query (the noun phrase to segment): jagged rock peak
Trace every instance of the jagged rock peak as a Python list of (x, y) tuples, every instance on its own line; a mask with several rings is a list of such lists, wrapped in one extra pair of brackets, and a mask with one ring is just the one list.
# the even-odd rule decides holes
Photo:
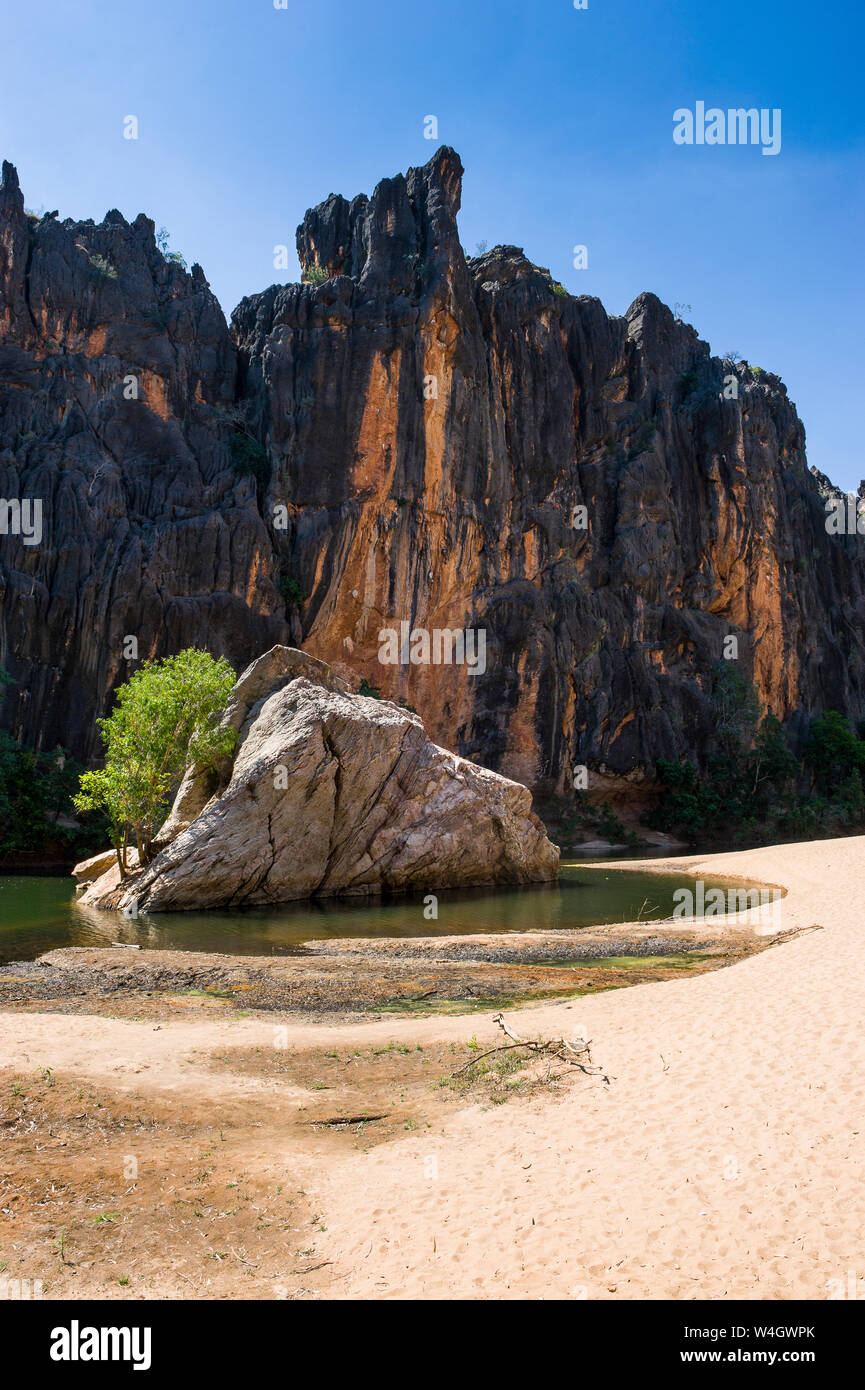
[(4, 159), (2, 163), (2, 179), (0, 179), (0, 205), (7, 214), (15, 209), (21, 213), (24, 209), (24, 203), (16, 167), (10, 162)]
[(7, 190), (12, 188), (19, 189), (19, 179), (16, 167), (9, 161), (5, 159), (2, 162), (2, 178), (0, 178), (0, 188)]
[(308, 211), (297, 231), (297, 253), (306, 278), (314, 278), (316, 270), (331, 276), (347, 275), (374, 293), (386, 288), (395, 291), (406, 287), (419, 265), (452, 253), (458, 246), (456, 219), (460, 205), (463, 167), (455, 150), (443, 145), (423, 167), (379, 181), (371, 197), (360, 194), (349, 202), (343, 195), (331, 194), (325, 201)]
[(523, 249), (512, 245), (498, 245), (475, 257), (467, 257), (468, 266), (477, 284), (491, 283), (507, 284), (519, 279), (536, 274), (552, 282), (551, 271), (547, 268), (538, 266), (527, 257)]

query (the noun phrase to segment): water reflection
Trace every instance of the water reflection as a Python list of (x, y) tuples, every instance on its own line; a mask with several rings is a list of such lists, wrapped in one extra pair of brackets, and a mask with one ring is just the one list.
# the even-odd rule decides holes
[(450, 935), (572, 928), (622, 921), (659, 920), (673, 913), (673, 891), (690, 881), (678, 875), (616, 870), (600, 865), (573, 867), (565, 865), (558, 883), (494, 890), (439, 891), (437, 921), (425, 916), (424, 894), (387, 899), (333, 899), (243, 910), (158, 914), (130, 919), (121, 914), (84, 907), (75, 901), (72, 880), (30, 877), (0, 878), (0, 961), (31, 959), (52, 948), (67, 945), (110, 945), (115, 942), (145, 947), (245, 954), (291, 953), (307, 941), (345, 937), (360, 938)]

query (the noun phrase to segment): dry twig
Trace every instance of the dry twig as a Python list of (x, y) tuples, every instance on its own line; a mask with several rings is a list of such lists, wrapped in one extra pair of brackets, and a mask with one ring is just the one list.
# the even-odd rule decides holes
[(609, 1084), (610, 1078), (604, 1073), (603, 1068), (593, 1065), (591, 1055), (591, 1040), (580, 1042), (579, 1047), (568, 1042), (564, 1038), (544, 1040), (523, 1039), (508, 1027), (502, 1014), (497, 1014), (493, 1020), (512, 1041), (508, 1043), (488, 1050), (473, 1058), (453, 1073), (454, 1077), (461, 1074), (491, 1055), (522, 1048), (536, 1055), (542, 1055), (556, 1058), (560, 1061), (577, 1068), (587, 1075), (601, 1075), (605, 1084)]

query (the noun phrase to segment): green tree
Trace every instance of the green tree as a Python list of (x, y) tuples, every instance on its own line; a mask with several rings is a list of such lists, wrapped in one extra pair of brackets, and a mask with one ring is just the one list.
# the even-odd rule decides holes
[(306, 600), (308, 595), (299, 581), (292, 577), (283, 577), (280, 582), (279, 589), (281, 595), (287, 604), (301, 607)]
[(865, 788), (863, 788), (862, 774), (858, 768), (854, 768), (839, 786), (835, 794), (834, 803), (839, 818), (845, 825), (860, 826), (865, 816)]
[(107, 718), (98, 720), (105, 749), (105, 767), (82, 775), (75, 805), (79, 811), (102, 809), (110, 821), (112, 838), (122, 876), (127, 872), (126, 850), (131, 836), (135, 839), (141, 865), (153, 859), (153, 841), (167, 810), (171, 793), (191, 763), (206, 769), (234, 747), (235, 731), (218, 723), (236, 677), (225, 658), (215, 660), (206, 652), (191, 648), (162, 661), (145, 663), (117, 692), (115, 708)]
[[(752, 720), (755, 702), (750, 686), (736, 674), (726, 677), (719, 673), (714, 697), (719, 750), (706, 760), (702, 774), (692, 764), (658, 760), (661, 799), (646, 820), (658, 828), (683, 832), (694, 838), (707, 835), (765, 839), (766, 835), (806, 838), (863, 826), (865, 822), (865, 741), (855, 735), (843, 715), (833, 711), (814, 718), (800, 760), (789, 749), (783, 727), (775, 717), (767, 714), (754, 734)], [(810, 777), (810, 789), (802, 790), (803, 773)]]
[(760, 715), (760, 703), (753, 686), (731, 661), (723, 661), (712, 669), (712, 697), (715, 715), (714, 722), (716, 735), (724, 753), (730, 756), (740, 756), (750, 746)]
[(810, 728), (804, 751), (804, 761), (811, 774), (813, 783), (820, 792), (831, 796), (840, 783), (846, 780), (854, 769), (865, 771), (865, 745), (851, 730), (847, 720), (838, 711), (830, 711), (815, 719)]
[(246, 431), (236, 431), (229, 440), (230, 455), (235, 472), (242, 477), (250, 476), (254, 478), (258, 488), (265, 488), (270, 478), (270, 465), (266, 449)]
[(782, 725), (775, 716), (768, 714), (763, 719), (751, 750), (747, 775), (750, 786), (750, 793), (761, 814), (765, 814), (772, 793), (779, 797), (798, 773), (798, 762), (788, 748)]
[(104, 842), (104, 821), (101, 816), (88, 819), (84, 824), (69, 823), (73, 812), (72, 797), (78, 786), (79, 767), (64, 750), (58, 747), (49, 752), (33, 749), (19, 743), (4, 731), (0, 730), (0, 854), (13, 854), (19, 851), (44, 851), (49, 847), (88, 852), (99, 842)]

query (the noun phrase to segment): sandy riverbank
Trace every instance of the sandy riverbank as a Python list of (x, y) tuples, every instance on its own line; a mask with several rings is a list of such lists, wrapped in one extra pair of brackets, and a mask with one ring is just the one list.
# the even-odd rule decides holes
[[(491, 1012), (328, 1024), (268, 1016), (213, 1015), (214, 1001), (190, 998), (186, 1016), (160, 1022), (8, 1009), (2, 1021), (2, 1116), (10, 1140), (0, 1251), (8, 1277), (43, 1278), (49, 1295), (303, 1297), (825, 1298), (856, 1269), (862, 1275), (865, 1055), (862, 914), (856, 897), (865, 844), (863, 837), (639, 864), (643, 870), (676, 868), (784, 886), (782, 930), (803, 933), (724, 969), (508, 1011), (508, 1024), (523, 1036), (588, 1034), (603, 1075), (532, 1076), (501, 1105), (481, 1084), (465, 1090), (435, 1084), (464, 1064), (473, 1034), (480, 1048), (502, 1041)], [(65, 1229), (63, 1258), (56, 1251), (58, 1228)]]

